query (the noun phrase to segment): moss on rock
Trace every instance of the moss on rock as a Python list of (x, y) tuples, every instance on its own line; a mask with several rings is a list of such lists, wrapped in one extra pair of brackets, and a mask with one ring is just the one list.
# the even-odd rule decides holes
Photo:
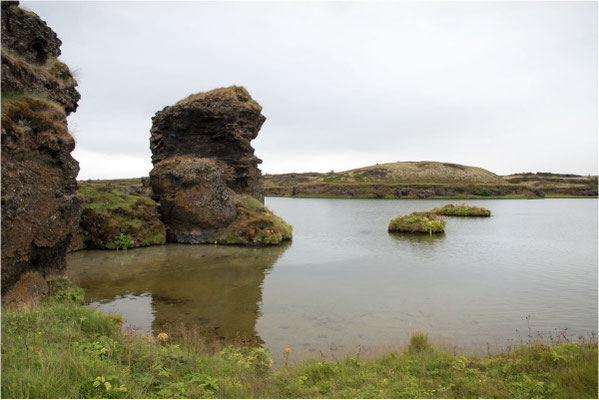
[(445, 228), (445, 220), (432, 212), (414, 212), (406, 216), (401, 215), (391, 220), (388, 228), (389, 232), (410, 233), (427, 233), (431, 234), (436, 233), (443, 233)]
[(239, 211), (234, 221), (218, 233), (216, 243), (250, 245), (260, 246), (265, 245), (277, 245), (286, 240), (291, 240), (293, 228), (279, 217), (254, 198), (248, 195), (237, 195), (234, 199), (235, 204)]

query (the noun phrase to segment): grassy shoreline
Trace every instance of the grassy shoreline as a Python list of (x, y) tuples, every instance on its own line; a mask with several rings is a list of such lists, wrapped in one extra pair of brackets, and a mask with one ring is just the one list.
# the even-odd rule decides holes
[[(533, 200), (538, 199), (543, 199), (543, 197), (535, 197), (531, 198), (524, 195), (487, 196), (478, 196), (474, 195), (466, 196), (434, 196), (423, 198), (418, 197), (406, 196), (399, 198), (390, 196), (386, 197), (353, 196), (330, 195), (318, 194), (314, 194), (284, 195), (268, 194), (264, 197), (291, 198), (313, 198), (336, 199), (364, 199), (387, 200), (462, 200), (499, 199), (529, 199)], [(573, 197), (576, 198), (598, 198), (586, 196), (584, 197)], [(567, 199), (571, 197), (563, 197)], [(561, 198), (560, 196), (555, 198)]]
[(286, 365), (274, 370), (267, 350), (260, 347), (226, 347), (220, 351), (211, 351), (188, 341), (176, 344), (163, 334), (151, 337), (129, 335), (122, 332), (120, 317), (106, 315), (82, 305), (82, 291), (77, 288), (53, 285), (61, 288), (29, 310), (19, 311), (4, 309), (2, 317), (2, 398), (175, 398), (179, 397), (190, 398), (394, 398), (401, 397), (462, 398), (493, 397), (516, 398), (528, 397), (545, 398), (597, 398), (597, 345), (595, 341), (586, 344), (562, 342), (551, 346), (535, 343), (485, 358), (459, 356), (431, 347), (425, 335), (414, 334), (406, 351), (389, 353), (370, 361), (361, 361), (358, 355), (333, 362), (317, 359)]
[(487, 196), (435, 196), (423, 198), (415, 197), (407, 197), (398, 198), (389, 196), (387, 197), (378, 198), (362, 196), (347, 196), (325, 195), (313, 194), (315, 195), (283, 195), (269, 194), (264, 197), (289, 198), (313, 198), (336, 199), (362, 199), (385, 200), (486, 200), (502, 199), (513, 200), (525, 199), (528, 200), (553, 199), (598, 199), (599, 197), (595, 196), (551, 195), (547, 195), (544, 197), (528, 197), (524, 195)]

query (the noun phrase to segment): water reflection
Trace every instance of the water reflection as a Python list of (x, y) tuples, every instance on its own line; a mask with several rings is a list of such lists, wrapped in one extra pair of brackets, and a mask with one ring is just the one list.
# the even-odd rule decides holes
[(123, 316), (128, 327), (142, 333), (169, 331), (181, 325), (198, 327), (206, 336), (227, 340), (236, 337), (247, 339), (255, 338), (261, 343), (255, 330), (256, 320), (260, 314), (260, 306), (262, 299), (262, 286), (265, 275), (290, 245), (268, 248), (252, 248), (213, 246), (171, 245), (117, 252), (99, 251), (89, 251), (73, 253), (68, 258), (68, 263), (77, 267), (68, 269), (69, 277), (78, 285), (85, 289), (90, 306), (105, 312), (119, 313)]
[(441, 341), (465, 350), (483, 351), (487, 344), (502, 346), (512, 339), (518, 340), (517, 332), (527, 332), (529, 321), (533, 332), (551, 332), (567, 328), (570, 336), (585, 335), (597, 330), (597, 199), (537, 200), (479, 200), (469, 203), (492, 209), (493, 218), (448, 218), (445, 235), (388, 235), (387, 226), (395, 216), (442, 206), (447, 200), (347, 200), (267, 198), (267, 206), (294, 226), (294, 242), (289, 248), (252, 249), (227, 247), (172, 245), (119, 252), (85, 251), (68, 255), (69, 274), (86, 292), (94, 307), (123, 314), (130, 324), (155, 332), (170, 324), (198, 325), (213, 336), (229, 338), (238, 332), (246, 339), (258, 334), (275, 357), (288, 347), (292, 349), (291, 357), (303, 357), (338, 351), (342, 353), (406, 342), (414, 331), (425, 331), (433, 341)]
[(393, 232), (389, 232), (389, 236), (398, 241), (399, 242), (414, 246), (416, 247), (429, 246), (437, 244), (445, 239), (445, 233), (440, 233), (432, 235), (428, 234), (406, 233)]

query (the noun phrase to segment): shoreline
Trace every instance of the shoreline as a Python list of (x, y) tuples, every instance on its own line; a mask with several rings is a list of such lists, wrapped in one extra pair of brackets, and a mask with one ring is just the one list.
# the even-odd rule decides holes
[(83, 291), (71, 284), (68, 288), (54, 292), (40, 302), (20, 311), (3, 308), (2, 329), (2, 395), (7, 398), (170, 398), (174, 397), (209, 398), (438, 398), (597, 398), (597, 336), (581, 343), (558, 338), (552, 346), (533, 340), (495, 355), (480, 357), (459, 355), (430, 344), (426, 333), (413, 333), (406, 348), (389, 351), (366, 361), (360, 352), (331, 360), (316, 358), (299, 361), (289, 360), (290, 349), (283, 349), (283, 357), (275, 369), (269, 350), (262, 347), (249, 345), (210, 347), (202, 338), (190, 333), (181, 340), (173, 340), (166, 331), (155, 336), (139, 336), (123, 333), (121, 317), (92, 310), (83, 304)]
[(528, 197), (523, 195), (519, 196), (510, 195), (502, 196), (437, 196), (421, 198), (419, 197), (408, 197), (408, 196), (399, 198), (395, 197), (376, 197), (354, 196), (319, 195), (286, 195), (266, 194), (265, 197), (282, 198), (294, 198), (305, 199), (309, 198), (318, 199), (358, 199), (362, 200), (366, 199), (371, 200), (531, 200), (554, 199), (598, 199), (599, 196), (580, 196), (558, 195), (548, 195), (544, 197)]

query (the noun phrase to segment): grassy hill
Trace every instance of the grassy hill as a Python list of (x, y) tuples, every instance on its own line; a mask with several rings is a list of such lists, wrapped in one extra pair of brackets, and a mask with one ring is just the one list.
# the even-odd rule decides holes
[(418, 162), (401, 162), (381, 164), (335, 173), (312, 173), (269, 175), (264, 176), (263, 185), (268, 186), (274, 186), (279, 185), (324, 182), (351, 183), (420, 184), (508, 184), (503, 178), (487, 170), (481, 168), (448, 163), (425, 161)]
[(297, 173), (274, 175), (265, 175), (262, 180), (266, 195), (277, 196), (322, 197), (396, 198), (465, 198), (488, 197), (543, 197), (542, 193), (535, 188), (509, 182), (500, 176), (481, 168), (450, 163), (423, 161), (418, 162), (401, 162), (381, 164), (340, 172), (320, 173)]

